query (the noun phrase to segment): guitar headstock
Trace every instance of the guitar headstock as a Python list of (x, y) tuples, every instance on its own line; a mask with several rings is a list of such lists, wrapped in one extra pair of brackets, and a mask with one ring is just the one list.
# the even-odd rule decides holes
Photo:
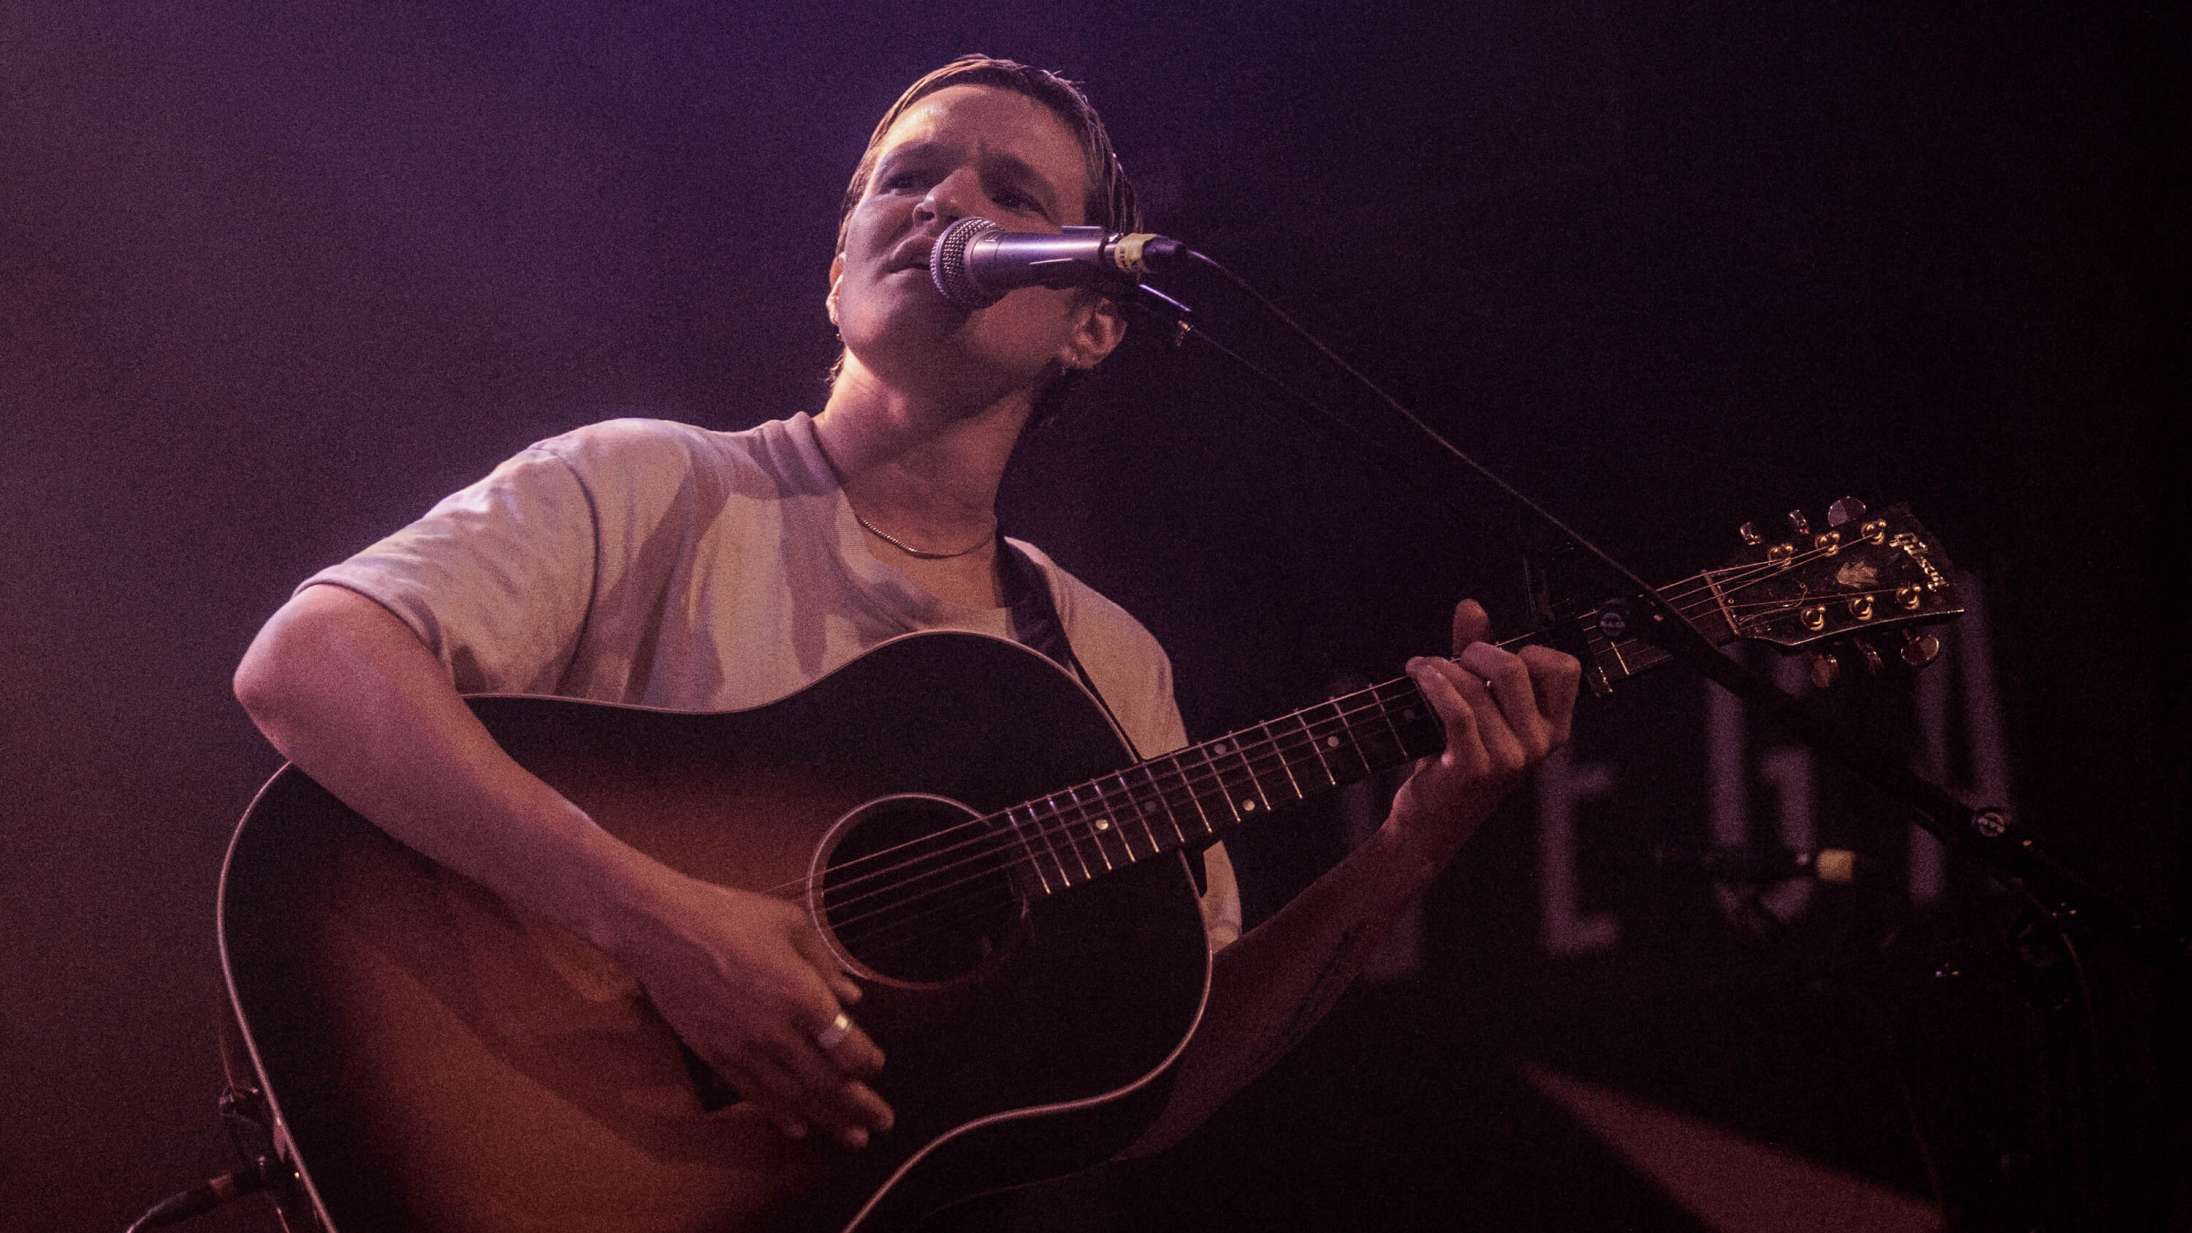
[(1787, 651), (1816, 650), (1828, 643), (1850, 641), (1863, 661), (1877, 668), (1888, 654), (1910, 667), (1922, 667), (1938, 653), (1939, 641), (1921, 628), (1962, 613), (1945, 553), (1904, 504), (1872, 513), (1852, 497), (1832, 504), (1821, 527), (1799, 510), (1785, 515), (1785, 534), (1769, 537), (1747, 522), (1739, 532), (1747, 547), (1730, 566), (1702, 575), (1731, 637), (1768, 643)]
[[(1813, 651), (1813, 681), (1823, 688), (1839, 675), (1843, 658), (1855, 658), (1876, 671), (1893, 663), (1915, 669), (1930, 662), (1939, 653), (1940, 641), (1922, 627), (1953, 618), (1963, 612), (1946, 555), (1905, 504), (1869, 512), (1861, 501), (1846, 497), (1833, 503), (1818, 525), (1800, 509), (1783, 516), (1780, 534), (1763, 534), (1753, 522), (1739, 529), (1745, 548), (1732, 563), (1660, 590), (1717, 645), (1743, 640), (1767, 643), (1785, 652)], [(1589, 657), (1586, 678), (1596, 693), (1608, 693), (1615, 682), (1665, 662), (1667, 655), (1646, 637), (1630, 601), (1610, 601), (1582, 619)]]

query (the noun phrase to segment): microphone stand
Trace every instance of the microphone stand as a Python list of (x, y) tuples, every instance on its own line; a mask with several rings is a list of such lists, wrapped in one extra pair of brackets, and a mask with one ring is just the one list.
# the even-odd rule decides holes
[[(1905, 813), (1949, 850), (1985, 868), (1996, 882), (2023, 899), (2031, 910), (2014, 943), (2035, 991), (2048, 985), (2059, 956), (2079, 965), (2072, 929), (2088, 930), (2121, 945), (2168, 981), (2192, 969), (2192, 934), (2156, 919), (2122, 896), (2099, 886), (2050, 851), (2001, 805), (1969, 805), (1872, 742), (1844, 730), (1740, 661), (1722, 654), (1666, 597), (1606, 551), (1457, 446), (1325, 345), (1257, 290), (1208, 257), (1188, 249), (1186, 256), (1246, 293), (1431, 443), (1466, 475), (1485, 482), (1634, 593), (1647, 637), (1817, 753), (1838, 764)], [(1175, 350), (1194, 339), (1328, 421), (1337, 421), (1332, 412), (1191, 322), (1192, 310), (1175, 298), (1139, 282), (1127, 304), (1157, 324)], [(2040, 1007), (2052, 1032), (2075, 1031), (2061, 1003)]]

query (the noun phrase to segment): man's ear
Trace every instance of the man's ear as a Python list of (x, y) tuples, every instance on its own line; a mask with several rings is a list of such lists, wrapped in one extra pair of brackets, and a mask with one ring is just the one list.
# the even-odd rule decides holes
[(844, 255), (840, 252), (832, 260), (829, 275), (829, 289), (826, 295), (825, 305), (828, 317), (834, 327), (839, 325), (839, 291), (845, 266)]
[(1059, 352), (1058, 361), (1068, 369), (1086, 370), (1095, 367), (1115, 349), (1125, 336), (1127, 323), (1118, 305), (1109, 298), (1092, 295), (1082, 310), (1073, 332)]

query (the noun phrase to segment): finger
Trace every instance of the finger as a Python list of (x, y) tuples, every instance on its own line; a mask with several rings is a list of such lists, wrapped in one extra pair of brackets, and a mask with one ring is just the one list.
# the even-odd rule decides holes
[(770, 1052), (789, 1070), (805, 1095), (802, 1112), (818, 1124), (831, 1127), (841, 1142), (854, 1147), (864, 1145), (869, 1130), (886, 1131), (894, 1121), (892, 1111), (876, 1092), (864, 1082), (848, 1078), (813, 1040), (795, 1041), (779, 1038)]
[(858, 998), (858, 988), (847, 978), (841, 959), (811, 923), (803, 919), (792, 928), (791, 941), (801, 955), (833, 988), (841, 984), (854, 989), (854, 999)]
[(1552, 742), (1528, 667), (1519, 656), (1487, 643), (1479, 643), (1466, 648), (1460, 657), (1460, 667), (1484, 680), (1497, 703), (1502, 717), (1527, 757), (1534, 763), (1550, 752)]
[(839, 1035), (826, 1030), (816, 1035), (816, 1045), (844, 1074), (854, 1076), (871, 1076), (881, 1071), (885, 1058), (884, 1053), (868, 1034), (848, 1016), (842, 1016), (845, 1020), (845, 1030)]
[(804, 1139), (810, 1132), (810, 1123), (795, 1112), (800, 1094), (790, 1080), (790, 1075), (777, 1068), (767, 1068), (750, 1063), (744, 1055), (737, 1057), (717, 1055), (706, 1059), (707, 1065), (733, 1087), (745, 1101), (763, 1114), (785, 1137), (795, 1140)]
[(1539, 707), (1555, 745), (1566, 745), (1572, 733), (1573, 710), (1579, 694), (1582, 665), (1574, 656), (1547, 647), (1533, 646), (1522, 649), (1521, 656), (1535, 684)]
[(1487, 640), (1490, 632), (1490, 620), (1483, 606), (1473, 599), (1465, 599), (1455, 607), (1452, 623), (1452, 634), (1454, 653), (1458, 656), (1467, 645)]
[(780, 1038), (780, 1057), (805, 1088), (835, 1106), (842, 1115), (866, 1122), (878, 1129), (887, 1129), (891, 1116), (889, 1108), (857, 1079), (878, 1074), (885, 1058), (879, 1046), (849, 1015), (831, 1005), (830, 1019), (820, 1027), (799, 1029), (797, 1045), (784, 1044)]
[(1478, 716), (1460, 689), (1453, 675), (1446, 671), (1451, 665), (1445, 661), (1424, 657), (1409, 661), (1407, 670), (1442, 721), (1446, 731), (1447, 754), (1465, 770), (1480, 772), (1490, 764), (1480, 730)]
[(1517, 773), (1527, 765), (1527, 752), (1482, 674), (1477, 669), (1448, 661), (1435, 661), (1455, 690), (1469, 705), (1474, 715), (1477, 735), (1487, 758), (1486, 764), (1490, 769), (1507, 774)]
[[(780, 1129), (796, 1138), (817, 1130), (841, 1141), (846, 1130), (861, 1123), (852, 1106), (835, 1092), (847, 1082), (840, 1077), (825, 1082), (802, 1070), (801, 1053), (811, 1055), (812, 1048), (779, 1039), (756, 1041), (747, 1051), (751, 1060), (752, 1087), (743, 1089), (750, 1100), (768, 1113)], [(822, 1069), (810, 1056), (805, 1065)]]
[(845, 970), (841, 959), (811, 923), (803, 919), (791, 927), (791, 939), (795, 948), (823, 979), (838, 1002), (847, 1006), (857, 1003), (865, 993)]

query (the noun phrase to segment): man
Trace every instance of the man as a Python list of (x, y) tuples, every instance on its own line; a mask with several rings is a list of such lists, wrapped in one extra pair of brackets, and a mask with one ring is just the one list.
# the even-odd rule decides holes
[[(460, 699), (460, 690), (552, 693), (694, 710), (747, 708), (788, 694), (884, 639), (917, 627), (958, 627), (1011, 635), (1078, 662), (1143, 756), (1185, 743), (1163, 654), (1142, 626), (1037, 552), (998, 536), (993, 503), (1011, 450), (1029, 422), (1118, 345), (1125, 327), (1116, 307), (1092, 292), (1022, 289), (973, 314), (951, 307), (929, 285), (929, 246), (952, 220), (978, 215), (1016, 232), (1092, 222), (1134, 230), (1134, 200), (1097, 117), (1072, 85), (1011, 62), (967, 57), (918, 81), (880, 123), (850, 187), (825, 302), (845, 346), (824, 410), (732, 435), (642, 420), (599, 425), (529, 448), (401, 533), (307, 582), (263, 629), (237, 671), (236, 694), (274, 745), (322, 784), (406, 845), (588, 938), (630, 974), (688, 1045), (794, 1137), (820, 1133), (855, 1151), (892, 1127), (893, 1114), (869, 1083), (887, 1061), (857, 1024), (859, 989), (791, 904), (685, 877), (621, 843), (502, 752)], [(1365, 953), (1521, 775), (1567, 739), (1579, 667), (1544, 648), (1511, 654), (1486, 644), (1483, 610), (1465, 602), (1454, 618), (1458, 661), (1419, 659), (1409, 669), (1445, 724), (1447, 751), (1415, 768), (1378, 835), (1266, 923), (1240, 938), (1230, 871), (1213, 849), (1205, 914), (1217, 953), (1211, 1002), (1147, 1146), (1182, 1136), (1298, 1039), (1343, 989)]]

